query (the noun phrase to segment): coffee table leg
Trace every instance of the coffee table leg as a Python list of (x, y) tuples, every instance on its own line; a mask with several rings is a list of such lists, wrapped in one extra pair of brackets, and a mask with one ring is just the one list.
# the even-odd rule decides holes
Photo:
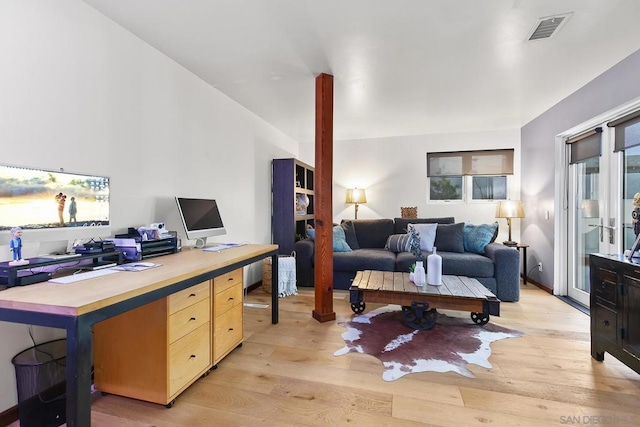
[(475, 323), (479, 325), (484, 325), (488, 323), (490, 319), (490, 318), (489, 314), (483, 313), (471, 312), (471, 318), (474, 322)]
[(429, 309), (429, 303), (413, 302), (412, 303), (411, 307), (407, 306), (402, 306), (403, 324), (411, 328), (421, 330), (427, 330), (431, 329), (435, 326), (438, 312), (434, 309)]
[(358, 290), (358, 288), (352, 288), (349, 290), (350, 294), (350, 300), (352, 311), (356, 314), (360, 314), (365, 310), (366, 306), (365, 302), (363, 300), (363, 295), (362, 291)]

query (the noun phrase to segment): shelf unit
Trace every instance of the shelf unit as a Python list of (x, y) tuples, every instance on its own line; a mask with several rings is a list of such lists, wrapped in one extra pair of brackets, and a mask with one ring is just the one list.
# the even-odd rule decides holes
[(295, 242), (306, 237), (306, 229), (314, 226), (314, 168), (293, 158), (274, 159), (272, 163), (272, 242), (279, 245), (279, 254), (288, 255), (293, 252)]

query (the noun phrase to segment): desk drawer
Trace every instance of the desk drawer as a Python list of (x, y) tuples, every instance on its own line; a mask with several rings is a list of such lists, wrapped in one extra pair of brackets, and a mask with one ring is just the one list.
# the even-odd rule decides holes
[(206, 281), (171, 295), (168, 298), (169, 314), (173, 314), (206, 298), (210, 298), (210, 282)]
[(214, 300), (214, 312), (213, 316), (216, 317), (224, 313), (236, 305), (241, 304), (243, 297), (243, 287), (239, 284), (215, 295)]
[(206, 323), (184, 337), (171, 344), (169, 348), (169, 367), (170, 373), (169, 396), (172, 396), (188, 383), (195, 379), (210, 366), (210, 323)]
[(172, 343), (178, 339), (179, 339), (206, 323), (210, 323), (210, 299), (207, 298), (195, 304), (173, 314), (169, 318), (169, 343)]
[(242, 342), (243, 336), (243, 305), (239, 304), (219, 316), (216, 316), (214, 322), (214, 363), (216, 363), (226, 354)]
[(242, 283), (243, 270), (241, 268), (230, 272), (214, 278), (214, 293), (217, 294), (238, 284)]

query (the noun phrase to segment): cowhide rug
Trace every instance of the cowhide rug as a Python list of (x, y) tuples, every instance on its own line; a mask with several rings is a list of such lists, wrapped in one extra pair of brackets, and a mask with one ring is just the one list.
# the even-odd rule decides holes
[(443, 372), (452, 371), (467, 377), (474, 377), (473, 373), (466, 368), (471, 363), (489, 369), (491, 365), (488, 360), (491, 353), (490, 344), (495, 341), (507, 338), (523, 336), (522, 332), (506, 328), (492, 323), (497, 317), (492, 317), (489, 323), (483, 326), (476, 325), (470, 318), (458, 318), (439, 313), (435, 327), (429, 330), (415, 330), (402, 324), (402, 314), (398, 305), (389, 305), (355, 316), (348, 322), (338, 323), (348, 329), (342, 335), (346, 346), (335, 352), (334, 357), (353, 352), (369, 354), (381, 360), (384, 367), (383, 380), (393, 381), (407, 374), (428, 371)]

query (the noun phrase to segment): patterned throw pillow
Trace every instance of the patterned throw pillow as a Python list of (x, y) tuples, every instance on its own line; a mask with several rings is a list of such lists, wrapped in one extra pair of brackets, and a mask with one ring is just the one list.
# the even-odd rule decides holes
[(409, 224), (408, 227), (409, 235), (412, 228), (419, 234), (420, 240), (420, 250), (428, 252), (432, 252), (436, 236), (438, 225), (437, 223), (427, 223), (423, 224)]
[[(344, 229), (340, 226), (333, 226), (333, 252), (350, 252), (352, 251), (351, 247), (347, 244)], [(313, 240), (315, 240), (315, 229), (307, 229), (307, 235)]]
[(498, 229), (498, 223), (474, 225), (474, 224), (468, 222), (464, 224), (463, 236), (464, 248), (466, 252), (478, 253), (479, 254), (484, 254), (486, 245), (494, 241), (496, 237)]
[(412, 236), (411, 234), (396, 234), (394, 235), (390, 235), (385, 245), (385, 249), (389, 251), (397, 253), (402, 252), (411, 252), (410, 244)]

